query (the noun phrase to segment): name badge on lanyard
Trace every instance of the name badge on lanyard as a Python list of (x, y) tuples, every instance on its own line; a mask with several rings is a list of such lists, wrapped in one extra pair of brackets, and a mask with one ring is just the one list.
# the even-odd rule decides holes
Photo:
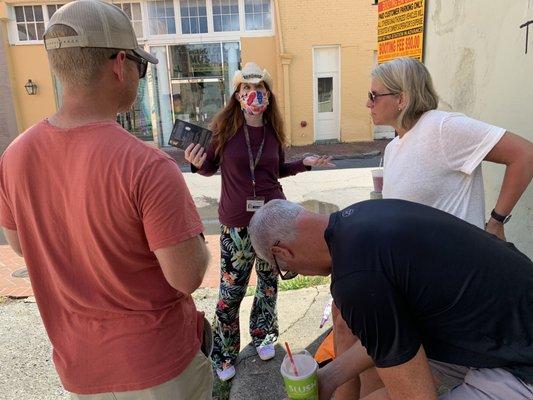
[(257, 197), (247, 197), (246, 204), (246, 211), (249, 212), (254, 212), (260, 209), (265, 203), (265, 197), (259, 196), (255, 196)]
[(265, 128), (263, 125), (263, 136), (262, 141), (255, 159), (255, 161), (253, 156), (250, 142), (249, 133), (245, 122), (244, 128), (245, 137), (248, 151), (250, 172), (253, 194), (253, 196), (247, 197), (246, 202), (246, 212), (254, 212), (261, 208), (265, 203), (265, 197), (256, 195), (256, 190), (255, 169), (258, 164), (262, 154), (265, 142), (265, 138), (266, 134)]

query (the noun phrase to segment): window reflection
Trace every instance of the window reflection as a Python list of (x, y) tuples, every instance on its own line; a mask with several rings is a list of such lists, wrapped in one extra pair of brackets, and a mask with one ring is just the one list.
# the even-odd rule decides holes
[(333, 112), (333, 77), (326, 77), (324, 78), (318, 78), (318, 112), (320, 113), (329, 112)]

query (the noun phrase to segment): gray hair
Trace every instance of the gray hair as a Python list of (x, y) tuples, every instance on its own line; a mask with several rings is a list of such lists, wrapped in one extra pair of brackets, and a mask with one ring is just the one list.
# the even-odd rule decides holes
[[(63, 85), (74, 87), (90, 88), (100, 80), (104, 65), (109, 60), (111, 56), (117, 53), (119, 49), (103, 48), (83, 48), (73, 47), (71, 48), (61, 48), (47, 51), (51, 68), (54, 73), (59, 79)], [(46, 38), (52, 38), (72, 36), (77, 35), (76, 31), (70, 27), (62, 24), (52, 25), (46, 34)]]
[(263, 259), (271, 264), (275, 263), (270, 249), (277, 241), (290, 242), (296, 239), (296, 220), (298, 216), (305, 208), (295, 203), (280, 199), (276, 199), (269, 202), (255, 212), (250, 222), (248, 229), (251, 239), (252, 246), (257, 254)]
[(424, 112), (438, 108), (438, 96), (433, 86), (432, 80), (428, 70), (422, 63), (415, 59), (406, 57), (402, 57), (382, 64), (375, 68), (372, 72), (372, 77), (379, 79), (390, 92), (397, 94), (403, 93), (407, 101), (407, 105), (400, 113), (398, 120), (399, 126), (405, 129), (410, 129)]

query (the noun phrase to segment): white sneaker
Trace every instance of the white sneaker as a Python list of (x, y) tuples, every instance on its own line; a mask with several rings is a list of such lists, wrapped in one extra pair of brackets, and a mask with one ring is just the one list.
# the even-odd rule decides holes
[(275, 349), (274, 344), (271, 343), (266, 345), (256, 347), (257, 352), (260, 358), (264, 361), (274, 358), (275, 354)]
[(235, 376), (236, 372), (234, 365), (229, 367), (222, 370), (220, 369), (216, 369), (216, 372), (218, 376), (221, 381), (227, 381), (231, 379)]

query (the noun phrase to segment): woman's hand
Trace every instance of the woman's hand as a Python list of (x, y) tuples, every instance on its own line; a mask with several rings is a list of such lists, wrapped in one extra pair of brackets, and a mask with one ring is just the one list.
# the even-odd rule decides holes
[(305, 166), (316, 167), (335, 167), (336, 165), (332, 163), (331, 162), (331, 157), (327, 156), (308, 156), (303, 159), (303, 163)]
[(186, 160), (199, 170), (205, 161), (207, 156), (207, 154), (202, 147), (198, 144), (191, 143), (187, 148), (184, 155)]

